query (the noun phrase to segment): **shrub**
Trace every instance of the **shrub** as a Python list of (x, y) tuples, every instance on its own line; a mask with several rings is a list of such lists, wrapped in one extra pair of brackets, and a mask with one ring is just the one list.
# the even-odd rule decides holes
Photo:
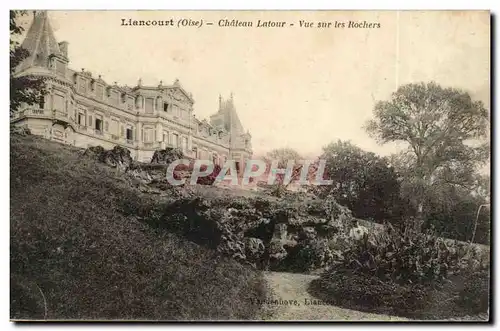
[(324, 272), (320, 279), (313, 282), (311, 289), (312, 293), (321, 299), (347, 308), (424, 319), (439, 319), (484, 313), (488, 310), (488, 302), (489, 282), (488, 265), (475, 249), (468, 245), (436, 237), (432, 232), (418, 233), (394, 229), (389, 224), (386, 228), (366, 235), (360, 240), (352, 240), (345, 250), (339, 254), (335, 266)]
[(386, 228), (377, 232), (373, 232), (369, 235), (364, 235), (361, 240), (354, 240), (352, 246), (343, 253), (341, 264), (345, 267), (384, 279), (389, 279), (402, 283), (419, 283), (424, 284), (447, 279), (449, 274), (459, 270), (466, 256), (457, 248), (457, 243), (447, 242), (443, 239), (436, 236), (431, 231), (414, 233), (410, 231), (401, 231), (388, 224)]

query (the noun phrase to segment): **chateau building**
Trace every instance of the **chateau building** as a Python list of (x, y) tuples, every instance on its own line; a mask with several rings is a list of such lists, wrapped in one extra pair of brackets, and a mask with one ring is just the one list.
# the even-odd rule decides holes
[(99, 74), (96, 78), (91, 72), (84, 70), (76, 71), (69, 68), (68, 43), (64, 41), (58, 43), (51, 28), (47, 12), (43, 11), (36, 14), (21, 47), (29, 51), (29, 57), (23, 60), (16, 69), (16, 75), (42, 77), (46, 84), (47, 94), (40, 100), (38, 105), (22, 105), (10, 120), (12, 124), (29, 128), (33, 134), (42, 136), (49, 139), (83, 148), (100, 145), (108, 149), (118, 145), (128, 148), (135, 160), (149, 162), (155, 150), (170, 147), (181, 148), (185, 155), (193, 158), (213, 160), (216, 164), (222, 164), (228, 158), (242, 163), (252, 155), (251, 135), (244, 130), (236, 112), (232, 95), (225, 101), (219, 95), (219, 110), (207, 120), (198, 120), (193, 113), (194, 100), (191, 94), (185, 91), (177, 79), (172, 85), (144, 86), (140, 79), (135, 87), (122, 86), (106, 83)]

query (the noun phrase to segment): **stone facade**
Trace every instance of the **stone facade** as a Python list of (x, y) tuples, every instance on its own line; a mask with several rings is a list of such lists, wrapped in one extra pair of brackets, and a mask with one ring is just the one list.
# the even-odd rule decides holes
[(35, 16), (22, 45), (31, 54), (16, 69), (16, 75), (20, 76), (24, 75), (42, 77), (45, 81), (48, 92), (37, 105), (23, 105), (12, 117), (12, 124), (29, 128), (32, 133), (53, 140), (83, 148), (99, 145), (107, 149), (117, 145), (127, 148), (135, 160), (149, 162), (155, 150), (170, 147), (177, 147), (182, 149), (185, 155), (194, 158), (213, 160), (216, 164), (221, 164), (227, 159), (243, 162), (252, 155), (251, 135), (243, 129), (235, 109), (232, 94), (228, 101), (219, 96), (219, 111), (210, 117), (210, 121), (197, 119), (193, 113), (194, 100), (191, 94), (185, 91), (177, 79), (172, 85), (144, 86), (140, 79), (135, 87), (129, 87), (106, 83), (100, 76), (96, 77), (90, 72), (84, 69), (77, 71), (68, 68), (68, 42), (57, 42), (51, 28), (47, 12), (42, 11)]

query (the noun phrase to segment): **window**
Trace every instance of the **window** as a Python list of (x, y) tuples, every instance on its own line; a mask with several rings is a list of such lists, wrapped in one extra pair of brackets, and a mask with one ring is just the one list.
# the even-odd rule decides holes
[(179, 116), (179, 109), (177, 105), (172, 105), (172, 114), (175, 116)]
[(188, 149), (188, 139), (185, 137), (183, 137), (182, 140), (182, 147), (184, 151), (187, 151)]
[(104, 122), (104, 127), (106, 132), (109, 132), (109, 122), (107, 121)]
[(98, 131), (102, 131), (102, 122), (103, 122), (101, 118), (97, 118), (96, 116), (95, 125), (95, 129)]
[(82, 113), (78, 113), (77, 122), (80, 125), (85, 125), (85, 115)]
[(143, 141), (146, 142), (153, 142), (154, 140), (154, 130), (151, 128), (144, 128), (143, 131), (143, 136), (144, 134)]
[(163, 106), (163, 111), (168, 112), (169, 104), (168, 103), (164, 103)]
[(116, 91), (111, 91), (110, 95), (111, 103), (114, 104), (118, 104), (119, 102), (119, 93)]
[(60, 111), (61, 112), (65, 112), (65, 99), (63, 95), (58, 94), (54, 94), (53, 97), (53, 104), (54, 110)]
[(172, 136), (172, 140), (171, 144), (175, 147), (179, 147), (178, 134), (173, 134)]
[(163, 142), (167, 143), (168, 145), (169, 141), (169, 135), (168, 131), (164, 131), (163, 134)]
[(59, 61), (56, 61), (56, 71), (60, 74), (64, 75), (65, 73), (65, 64)]
[(150, 98), (146, 98), (145, 105), (145, 112), (148, 113), (153, 113), (153, 107), (154, 99)]
[(126, 130), (126, 139), (128, 140), (132, 140), (133, 138), (133, 132), (132, 128), (128, 127)]
[(42, 96), (40, 96), (39, 103), (39, 107), (42, 109), (44, 109), (45, 103), (45, 98), (42, 94)]
[[(117, 135), (119, 134), (118, 129), (119, 131), (119, 124), (117, 120), (113, 119), (111, 121), (111, 126), (110, 130), (111, 134)], [(122, 134), (123, 136), (123, 133)]]

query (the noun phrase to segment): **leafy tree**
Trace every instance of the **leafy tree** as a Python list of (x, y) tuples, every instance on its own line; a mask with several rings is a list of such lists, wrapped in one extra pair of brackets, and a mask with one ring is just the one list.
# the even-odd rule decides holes
[(333, 185), (323, 188), (323, 193), (330, 193), (339, 203), (348, 207), (356, 218), (372, 219), (378, 222), (400, 220), (400, 214), (404, 212), (405, 203), (400, 198), (400, 187), (397, 174), (391, 166), (386, 158), (382, 158), (371, 152), (367, 152), (347, 141), (340, 140), (323, 148), (324, 152), (321, 158), (326, 161), (325, 173), (327, 178), (333, 180)]
[(290, 160), (296, 161), (301, 159), (301, 155), (295, 150), (291, 148), (278, 148), (271, 151), (266, 154), (266, 159), (272, 161), (278, 161), (279, 168), (280, 167), (286, 167), (287, 161)]
[(410, 197), (416, 210), (417, 228), (423, 224), (426, 198), (443, 186), (458, 186), (471, 190), (475, 184), (473, 178), (479, 163), (487, 161), (489, 154), (489, 147), (487, 143), (478, 143), (487, 138), (489, 123), (488, 112), (481, 101), (474, 101), (467, 92), (454, 88), (444, 88), (433, 82), (428, 83), (410, 84), (399, 87), (388, 101), (379, 101), (375, 106), (374, 112), (375, 118), (367, 123), (366, 130), (381, 143), (394, 142), (406, 142), (408, 149), (398, 156), (403, 174), (403, 186), (406, 190), (406, 195)]
[(27, 11), (11, 10), (10, 13), (10, 75), (10, 112), (11, 116), (24, 102), (29, 105), (38, 104), (42, 96), (46, 93), (44, 81), (40, 78), (29, 76), (16, 76), (16, 67), (26, 58), (30, 55), (28, 51), (21, 46), (13, 37), (23, 34), (24, 29), (18, 22), (19, 17), (27, 14)]
[(267, 167), (265, 173), (267, 176), (270, 172), (274, 161), (278, 168), (283, 169), (287, 168), (287, 165), (289, 161), (293, 162), (292, 172), (290, 177), (290, 181), (286, 182), (285, 181), (286, 176), (283, 174), (276, 174), (275, 186), (273, 192), (274, 195), (278, 196), (282, 196), (292, 182), (299, 179), (303, 164), (301, 164), (302, 158), (299, 153), (295, 150), (291, 148), (279, 148), (271, 151), (267, 153), (264, 159)]

